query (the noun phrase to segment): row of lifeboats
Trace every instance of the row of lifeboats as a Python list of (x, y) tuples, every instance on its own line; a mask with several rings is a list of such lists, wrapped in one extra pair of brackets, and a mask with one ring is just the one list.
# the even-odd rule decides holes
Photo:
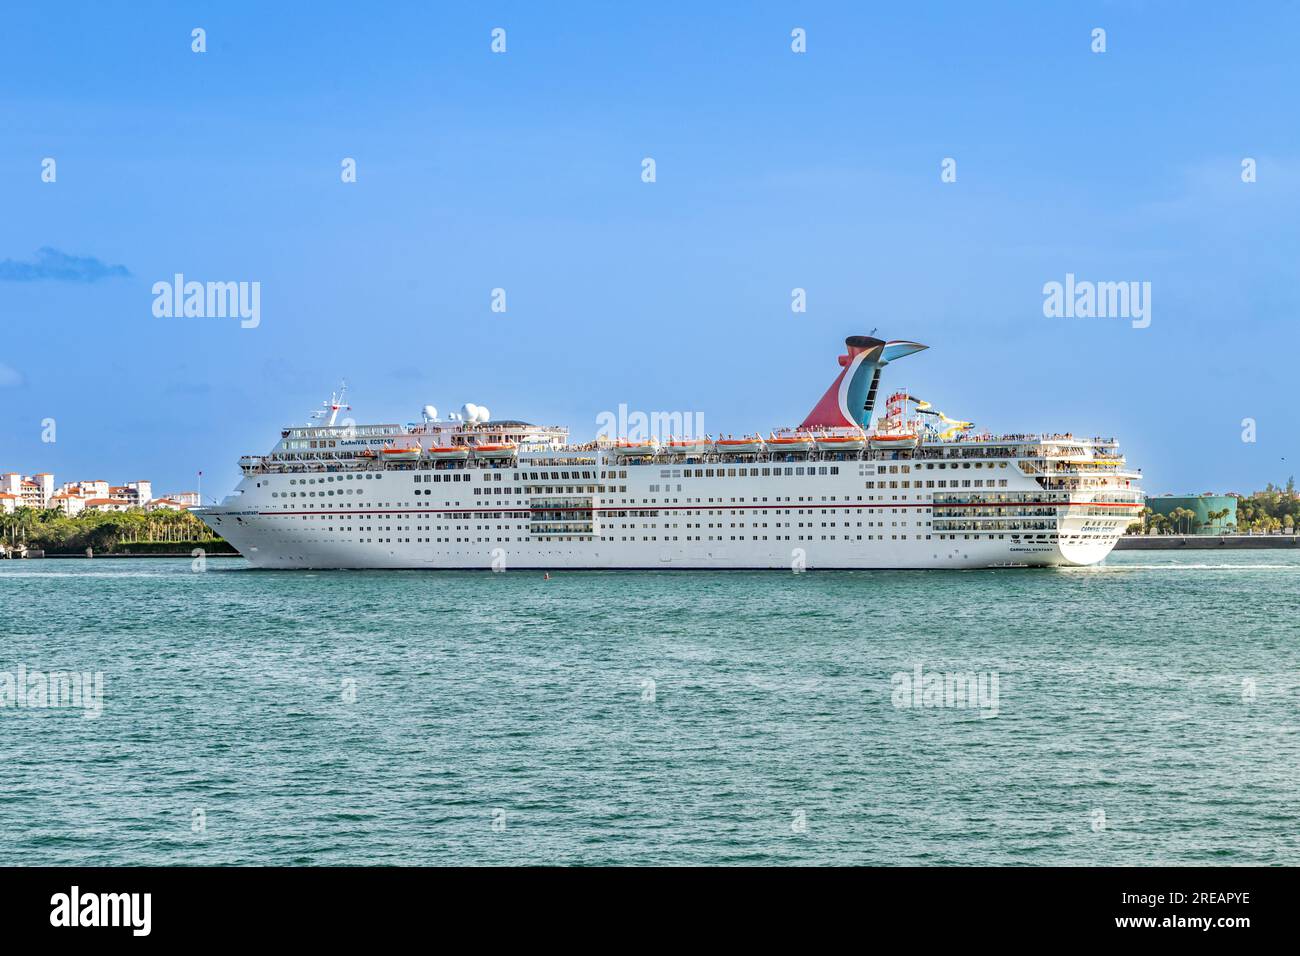
[(720, 454), (801, 453), (814, 451), (833, 452), (859, 451), (868, 447), (876, 449), (913, 449), (919, 444), (918, 435), (911, 433), (881, 433), (869, 436), (860, 434), (827, 435), (802, 434), (732, 439), (695, 439), (639, 442), (619, 441), (611, 449), (616, 456), (628, 457), (664, 454), (692, 456), (708, 454)]
[(419, 446), (383, 448), (378, 453), (367, 450), (358, 453), (358, 457), (372, 459), (378, 458), (387, 461), (414, 461), (423, 458), (434, 460), (466, 460), (472, 451), (476, 458), (513, 458), (517, 453), (517, 446), (511, 442), (501, 444), (484, 444), (469, 446), (432, 446), (424, 450)]
[[(862, 450), (869, 447), (875, 449), (913, 449), (919, 444), (918, 436), (911, 433), (881, 433), (870, 435), (852, 434), (795, 434), (763, 438), (757, 436), (733, 439), (692, 439), (642, 442), (618, 441), (610, 449), (616, 457), (630, 457), (662, 454), (692, 456), (711, 454), (751, 455), (766, 453), (846, 452)], [(418, 445), (382, 448), (377, 452), (369, 450), (358, 452), (359, 458), (389, 461), (444, 460), (467, 460), (471, 453), (477, 458), (514, 458), (519, 448), (514, 442), (456, 446), (434, 446), (424, 449)]]

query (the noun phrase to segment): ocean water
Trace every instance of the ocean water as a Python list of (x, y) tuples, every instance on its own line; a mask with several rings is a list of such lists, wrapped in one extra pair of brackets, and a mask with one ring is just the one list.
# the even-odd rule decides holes
[[(1092, 569), (959, 572), (603, 573), (260, 572), (238, 559), (211, 559), (200, 574), (184, 559), (0, 561), (0, 673), (70, 671), (102, 673), (102, 708), (17, 706), (0, 706), (0, 864), (1300, 864), (1300, 557), (1291, 552), (1123, 553)], [(975, 673), (982, 697), (905, 694), (919, 664), (924, 675)]]

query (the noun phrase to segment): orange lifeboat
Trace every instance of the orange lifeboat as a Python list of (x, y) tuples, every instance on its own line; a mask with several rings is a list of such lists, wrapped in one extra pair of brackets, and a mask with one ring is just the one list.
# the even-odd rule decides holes
[(871, 436), (869, 443), (872, 448), (885, 449), (912, 449), (918, 447), (919, 439), (917, 435), (910, 433), (886, 433)]
[(635, 442), (620, 440), (614, 444), (611, 450), (614, 455), (618, 457), (650, 456), (658, 452), (660, 447), (655, 441)]
[(677, 454), (696, 455), (707, 454), (713, 451), (713, 442), (707, 439), (687, 439), (668, 441), (663, 450), (671, 454)]
[(502, 444), (487, 444), (477, 445), (473, 447), (476, 457), (489, 458), (495, 458), (512, 457), (516, 454), (517, 446), (511, 443), (504, 443)]
[(715, 442), (716, 448), (719, 453), (739, 454), (754, 454), (761, 453), (764, 449), (764, 441), (757, 435), (751, 438), (735, 439), (720, 439)]
[(848, 435), (821, 435), (816, 438), (816, 445), (819, 450), (836, 452), (841, 451), (854, 451), (863, 449), (866, 445), (866, 439), (861, 434), (852, 434)]
[(421, 453), (421, 449), (418, 445), (411, 447), (385, 448), (380, 451), (385, 461), (406, 461), (419, 459)]
[(815, 441), (809, 435), (789, 435), (780, 437), (769, 437), (766, 441), (767, 450), (779, 453), (792, 452), (804, 452), (812, 450)]
[(427, 453), (429, 458), (437, 460), (463, 460), (468, 458), (468, 449), (460, 446), (433, 446), (429, 448)]

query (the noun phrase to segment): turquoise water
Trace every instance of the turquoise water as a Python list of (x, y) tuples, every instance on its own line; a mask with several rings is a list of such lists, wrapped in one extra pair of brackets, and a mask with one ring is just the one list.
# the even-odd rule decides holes
[[(1300, 863), (1300, 625), (1300, 557), (1291, 552), (1125, 553), (1094, 569), (990, 572), (568, 573), (255, 572), (240, 559), (212, 559), (202, 574), (181, 559), (0, 561), (1, 669), (102, 671), (102, 715), (87, 720), (79, 708), (0, 707), (0, 864), (717, 864), (1091, 864)], [(997, 708), (896, 707), (892, 676), (920, 665), (924, 672), (981, 672), (998, 683)]]

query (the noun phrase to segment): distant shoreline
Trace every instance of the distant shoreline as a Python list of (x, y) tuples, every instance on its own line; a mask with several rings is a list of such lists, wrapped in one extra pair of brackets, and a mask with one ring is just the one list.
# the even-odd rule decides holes
[[(88, 559), (85, 554), (69, 553), (55, 554), (47, 553), (38, 558), (16, 559), (15, 560), (74, 559), (89, 560), (135, 558), (176, 558), (193, 559), (194, 555), (189, 551), (183, 552), (123, 553), (99, 553)], [(219, 552), (205, 551), (205, 558), (224, 557), (243, 557), (237, 552), (232, 550)]]
[[(117, 550), (94, 551), (90, 559), (107, 558), (139, 558), (160, 557), (193, 559), (193, 550), (201, 549), (206, 557), (237, 557), (241, 556), (231, 545), (223, 540), (211, 541), (179, 542), (147, 542), (119, 545)], [(68, 559), (74, 558), (87, 559), (84, 549), (58, 552), (45, 551), (38, 547), (31, 547), (32, 554), (26, 558), (15, 557), (11, 560)]]

